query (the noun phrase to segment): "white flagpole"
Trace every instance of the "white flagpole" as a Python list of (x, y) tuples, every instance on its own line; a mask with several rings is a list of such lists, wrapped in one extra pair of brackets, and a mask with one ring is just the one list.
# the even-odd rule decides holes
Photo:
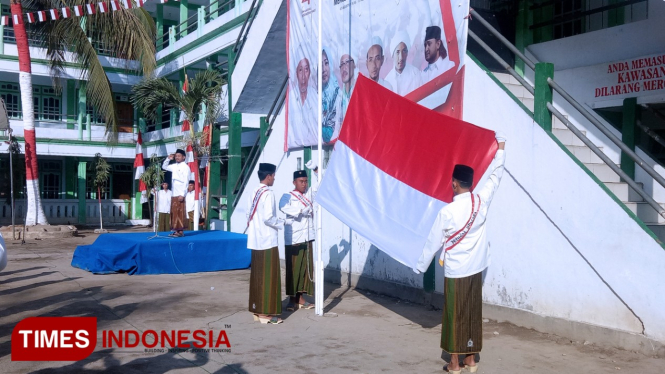
[[(318, 167), (317, 190), (318, 192), (321, 183), (323, 171), (322, 128), (322, 60), (321, 56), (322, 52), (322, 1), (318, 0), (318, 58), (317, 65), (318, 91), (318, 145), (317, 149), (318, 161)], [(322, 250), (322, 206), (319, 204), (316, 211), (316, 251), (317, 253), (315, 267), (315, 313), (319, 316), (323, 316), (324, 271), (323, 267)]]

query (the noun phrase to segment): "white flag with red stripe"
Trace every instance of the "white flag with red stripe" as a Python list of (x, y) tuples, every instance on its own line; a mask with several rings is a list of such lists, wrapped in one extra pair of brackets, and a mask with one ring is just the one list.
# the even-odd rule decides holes
[(121, 9), (121, 7), (119, 1), (115, 0), (112, 0), (111, 2), (111, 6), (113, 11), (117, 11)]
[(23, 24), (23, 20), (21, 15), (13, 15), (13, 21), (15, 25), (18, 24), (18, 25)]
[(31, 23), (31, 24), (35, 22), (35, 18), (34, 13), (26, 13), (26, 17), (29, 23)]
[(144, 203), (148, 201), (147, 190), (145, 183), (140, 179), (141, 175), (144, 173), (145, 169), (143, 152), (142, 145), (142, 137), (139, 131), (136, 146), (136, 155), (134, 163), (134, 167), (136, 168), (135, 176), (135, 180), (139, 180), (139, 190), (141, 193), (141, 198), (140, 202)]
[(0, 25), (5, 26), (9, 25), (9, 16), (1, 16), (0, 21)]
[(50, 9), (49, 11), (51, 19), (52, 20), (58, 20), (59, 18), (59, 13), (57, 9)]
[(125, 9), (131, 9), (133, 5), (131, 0), (122, 0), (122, 3)]
[(159, 0), (161, 1), (159, 2), (163, 4), (168, 2), (168, 0)]
[[(494, 132), (438, 113), (396, 94), (360, 75), (358, 79), (333, 153), (316, 197), (316, 202), (360, 235), (402, 264), (415, 268), (439, 212), (453, 197), (451, 181), (455, 164), (468, 165), (475, 170), (473, 188), (477, 184), (491, 163), (498, 147)], [(413, 123), (419, 124), (415, 132)]]
[(145, 0), (137, 0), (137, 3), (138, 7), (143, 7), (145, 3)]
[(48, 20), (47, 14), (46, 11), (38, 11), (37, 13), (39, 22), (44, 22)]
[(96, 9), (94, 4), (87, 4), (86, 7), (87, 12), (89, 15), (93, 15), (96, 14)]
[(63, 18), (67, 18), (71, 17), (72, 14), (70, 9), (66, 7), (64, 7), (60, 10), (62, 10), (62, 14)]
[(81, 5), (78, 5), (74, 6), (74, 14), (78, 17), (82, 17), (84, 14), (83, 6)]
[(99, 2), (98, 5), (101, 13), (107, 13), (108, 11), (108, 4), (104, 2)]

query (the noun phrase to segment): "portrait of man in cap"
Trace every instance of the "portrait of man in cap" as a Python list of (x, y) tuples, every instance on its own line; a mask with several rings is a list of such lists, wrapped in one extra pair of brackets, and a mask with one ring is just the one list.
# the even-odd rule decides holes
[(424, 44), (424, 51), (425, 59), (428, 64), (423, 71), (422, 79), (423, 83), (427, 83), (444, 72), (454, 67), (454, 63), (449, 60), (444, 40), (442, 40), (442, 32), (440, 26), (430, 26), (426, 28)]

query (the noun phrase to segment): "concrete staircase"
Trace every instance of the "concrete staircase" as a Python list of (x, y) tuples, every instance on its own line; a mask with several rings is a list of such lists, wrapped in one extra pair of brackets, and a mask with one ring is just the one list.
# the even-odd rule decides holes
[[(612, 191), (623, 204), (629, 209), (663, 241), (665, 241), (665, 220), (626, 183), (621, 181), (618, 175), (594, 153), (563, 123), (553, 115), (553, 127), (552, 132), (563, 145), (574, 155), (602, 182)], [(510, 74), (493, 73), (529, 110), (533, 111), (534, 100), (532, 95), (516, 80)], [(665, 207), (664, 203), (659, 202), (661, 206)], [(598, 147), (602, 151), (604, 147)], [(582, 131), (585, 135), (587, 131)]]

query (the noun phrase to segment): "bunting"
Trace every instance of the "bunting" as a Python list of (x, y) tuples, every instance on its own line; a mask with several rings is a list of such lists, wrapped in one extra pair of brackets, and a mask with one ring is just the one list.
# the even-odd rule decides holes
[(136, 168), (135, 176), (135, 180), (139, 180), (139, 190), (141, 193), (141, 204), (142, 204), (148, 201), (147, 190), (145, 183), (140, 179), (141, 176), (145, 170), (144, 159), (142, 145), (142, 139), (141, 132), (138, 132), (138, 136), (136, 146), (136, 155), (134, 163), (134, 167)]
[[(40, 22), (46, 22), (50, 20), (55, 21), (61, 18), (82, 17), (88, 15), (95, 15), (99, 10), (99, 13), (107, 13), (111, 11), (116, 11), (135, 8), (137, 7), (141, 8), (145, 6), (147, 0), (111, 0), (107, 2), (90, 3), (83, 5), (77, 5), (69, 7), (64, 7), (32, 12), (28, 12), (22, 15), (15, 14), (10, 16), (8, 15), (0, 17), (0, 26), (11, 26), (11, 24), (23, 24), (25, 19), (29, 24)], [(163, 4), (169, 0), (159, 0)], [(186, 89), (186, 82), (183, 88)]]

